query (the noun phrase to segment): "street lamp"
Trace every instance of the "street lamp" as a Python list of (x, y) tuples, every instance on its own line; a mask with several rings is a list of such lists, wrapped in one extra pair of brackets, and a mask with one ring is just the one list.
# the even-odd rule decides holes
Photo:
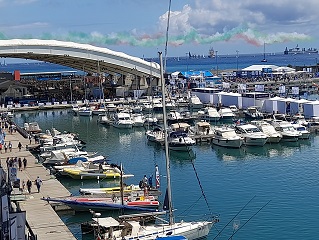
[(214, 51), (216, 52), (216, 56), (215, 54), (216, 58), (216, 74), (218, 77), (218, 51)]
[(236, 56), (237, 70), (238, 72), (238, 64), (239, 52), (240, 51), (236, 50), (237, 55)]

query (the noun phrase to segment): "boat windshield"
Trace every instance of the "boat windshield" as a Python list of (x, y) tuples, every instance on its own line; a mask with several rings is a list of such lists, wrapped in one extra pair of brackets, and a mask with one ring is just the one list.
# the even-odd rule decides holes
[(257, 128), (247, 128), (246, 131), (248, 133), (260, 132), (261, 131)]

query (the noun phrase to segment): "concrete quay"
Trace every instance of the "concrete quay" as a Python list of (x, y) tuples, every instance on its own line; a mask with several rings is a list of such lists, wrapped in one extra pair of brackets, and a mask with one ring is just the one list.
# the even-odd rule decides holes
[[(31, 195), (27, 191), (27, 187), (24, 189), (14, 188), (11, 194), (11, 201), (17, 202), (17, 207), (26, 212), (26, 220), (32, 231), (36, 235), (37, 239), (55, 240), (56, 239), (76, 239), (51, 206), (45, 201), (41, 200), (41, 197), (60, 197), (69, 196), (70, 192), (41, 165), (37, 161), (37, 160), (25, 147), (30, 144), (29, 139), (25, 138), (18, 132), (13, 133), (11, 134), (6, 131), (5, 141), (7, 145), (10, 140), (12, 144), (12, 151), (7, 150), (6, 153), (2, 148), (2, 152), (0, 153), (1, 165), (7, 173), (7, 165), (6, 161), (7, 157), (15, 157), (23, 159), (25, 157), (27, 160), (27, 168), (17, 172), (17, 178), (20, 179), (20, 186), (22, 187), (22, 183), (23, 179), (26, 182), (29, 178), (32, 182), (32, 186)], [(35, 180), (38, 176), (41, 178), (43, 183), (40, 192), (39, 194), (35, 185)], [(20, 141), (23, 147), (20, 152), (17, 145)]]

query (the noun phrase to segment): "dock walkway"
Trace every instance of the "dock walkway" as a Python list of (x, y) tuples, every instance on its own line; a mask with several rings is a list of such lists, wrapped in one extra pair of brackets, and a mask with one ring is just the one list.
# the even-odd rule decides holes
[[(7, 130), (5, 141), (7, 145), (10, 140), (12, 144), (12, 151), (7, 150), (6, 153), (2, 148), (2, 152), (0, 153), (1, 165), (7, 173), (7, 165), (6, 161), (7, 157), (17, 157), (22, 159), (25, 157), (27, 160), (27, 168), (17, 172), (17, 178), (20, 179), (20, 184), (22, 187), (22, 181), (31, 180), (33, 184), (31, 194), (27, 193), (27, 188), (20, 190), (16, 187), (11, 194), (11, 200), (16, 199), (21, 210), (26, 212), (26, 219), (34, 234), (37, 235), (37, 239), (55, 240), (56, 239), (76, 239), (61, 219), (49, 204), (41, 199), (43, 197), (60, 197), (69, 196), (70, 192), (41, 165), (37, 160), (25, 147), (30, 144), (29, 139), (25, 138), (18, 132), (10, 134)], [(39, 176), (43, 183), (40, 192), (39, 194), (35, 185), (35, 179)], [(17, 145), (20, 141), (23, 147), (20, 152)]]

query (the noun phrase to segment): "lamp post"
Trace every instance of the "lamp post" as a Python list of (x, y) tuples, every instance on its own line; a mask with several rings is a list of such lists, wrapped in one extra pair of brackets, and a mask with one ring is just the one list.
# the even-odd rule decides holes
[(238, 64), (239, 52), (240, 51), (236, 50), (236, 60), (237, 72), (238, 70)]
[(216, 52), (215, 58), (216, 56), (216, 74), (218, 77), (218, 51), (214, 51)]

